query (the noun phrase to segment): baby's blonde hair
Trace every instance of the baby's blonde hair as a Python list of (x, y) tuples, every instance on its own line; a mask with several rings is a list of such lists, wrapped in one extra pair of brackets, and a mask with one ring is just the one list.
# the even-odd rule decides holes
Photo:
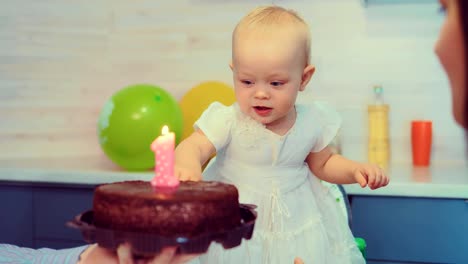
[(305, 43), (305, 56), (307, 66), (310, 62), (310, 47), (311, 39), (309, 26), (299, 14), (293, 10), (274, 5), (268, 6), (261, 6), (254, 9), (244, 16), (236, 26), (232, 34), (232, 42), (233, 48), (235, 39), (239, 30), (246, 28), (254, 28), (254, 30), (273, 30), (279, 26), (289, 25), (298, 26), (298, 27), (303, 35)]

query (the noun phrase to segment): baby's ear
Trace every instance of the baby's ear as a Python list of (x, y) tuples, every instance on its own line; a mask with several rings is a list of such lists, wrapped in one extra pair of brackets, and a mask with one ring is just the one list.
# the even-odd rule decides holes
[(303, 91), (310, 80), (315, 71), (315, 66), (313, 65), (307, 65), (304, 69), (302, 75), (302, 80), (301, 85), (299, 90), (302, 91)]
[(233, 65), (232, 60), (229, 64), (230, 69), (233, 70)]

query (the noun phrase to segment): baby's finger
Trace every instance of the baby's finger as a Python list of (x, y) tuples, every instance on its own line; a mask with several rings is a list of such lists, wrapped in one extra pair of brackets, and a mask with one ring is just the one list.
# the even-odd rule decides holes
[(191, 176), (189, 180), (196, 181), (200, 181), (202, 178), (201, 173), (191, 173)]
[(188, 181), (189, 179), (189, 177), (185, 174), (180, 174), (179, 179), (179, 181)]
[(387, 186), (389, 184), (390, 180), (390, 179), (386, 174), (385, 176), (385, 180), (386, 178), (385, 185), (383, 186)]
[(380, 187), (381, 187), (384, 182), (384, 177), (383, 170), (379, 167), (378, 166), (375, 170), (375, 178), (374, 183), (371, 187), (371, 188), (376, 189)]
[(174, 173), (177, 178), (177, 179), (181, 180), (182, 174), (181, 176), (181, 172), (177, 167), (174, 171)]
[(374, 168), (370, 168), (366, 171), (368, 178), (368, 186), (372, 189), (378, 183), (380, 175), (378, 166)]
[(384, 169), (380, 169), (380, 173), (381, 173), (379, 185), (376, 186), (376, 188), (378, 188), (383, 187), (388, 185), (389, 181), (389, 177), (387, 175), (386, 171)]
[(364, 188), (365, 187), (366, 187), (368, 181), (367, 180), (364, 176), (360, 171), (359, 171), (355, 172), (355, 173), (354, 177), (356, 181), (360, 186)]
[(184, 170), (180, 170), (178, 173), (178, 177), (180, 181), (187, 181), (191, 179), (191, 177), (190, 172), (188, 172)]

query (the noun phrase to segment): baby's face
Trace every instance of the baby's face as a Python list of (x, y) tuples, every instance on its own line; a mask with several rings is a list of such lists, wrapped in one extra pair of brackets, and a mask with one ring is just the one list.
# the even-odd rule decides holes
[(243, 113), (260, 122), (273, 131), (292, 126), (295, 116), (294, 106), (298, 92), (303, 90), (302, 81), (303, 72), (306, 65), (305, 50), (305, 45), (298, 36), (285, 29), (274, 32), (238, 32), (233, 44), (233, 58), (232, 65), (234, 84), (237, 101)]

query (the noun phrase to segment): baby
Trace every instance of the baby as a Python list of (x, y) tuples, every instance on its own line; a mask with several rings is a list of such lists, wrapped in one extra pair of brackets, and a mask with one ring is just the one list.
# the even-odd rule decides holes
[[(310, 63), (310, 30), (304, 20), (294, 12), (277, 6), (255, 8), (239, 22), (232, 35), (232, 59), (231, 66), (237, 103), (229, 107), (216, 102), (210, 105), (195, 124), (195, 132), (176, 147), (176, 173), (180, 180), (218, 180), (234, 184), (239, 190), (240, 202), (258, 205), (258, 216), (253, 238), (230, 250), (225, 250), (217, 244), (212, 245), (207, 254), (201, 257), (201, 263), (290, 263), (298, 255), (307, 263), (365, 263), (339, 207), (326, 187), (321, 184), (320, 180), (338, 184), (349, 184), (356, 183), (374, 189), (387, 185), (389, 181), (383, 170), (374, 165), (355, 162), (333, 153), (328, 146), (340, 127), (340, 119), (335, 111), (317, 102), (306, 104), (296, 104), (298, 92), (304, 91), (316, 68)], [(202, 167), (214, 153), (217, 157), (210, 163), (202, 174)]]

